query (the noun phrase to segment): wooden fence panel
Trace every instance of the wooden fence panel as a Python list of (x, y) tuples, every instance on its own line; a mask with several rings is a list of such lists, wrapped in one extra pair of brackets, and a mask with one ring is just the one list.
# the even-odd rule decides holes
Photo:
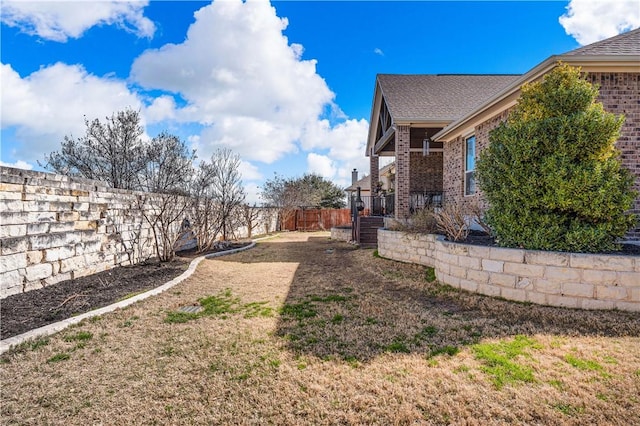
[(328, 230), (335, 226), (346, 225), (351, 223), (351, 214), (350, 209), (298, 209), (285, 220), (282, 222), (282, 229), (292, 231), (305, 231)]

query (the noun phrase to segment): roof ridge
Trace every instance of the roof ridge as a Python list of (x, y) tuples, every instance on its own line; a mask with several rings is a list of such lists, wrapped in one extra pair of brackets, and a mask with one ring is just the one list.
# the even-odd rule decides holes
[(630, 37), (640, 36), (640, 27), (632, 29), (611, 37), (586, 45), (580, 47), (564, 53), (564, 55), (574, 55), (579, 54), (583, 52), (592, 50), (595, 48), (600, 48), (608, 46), (608, 45)]

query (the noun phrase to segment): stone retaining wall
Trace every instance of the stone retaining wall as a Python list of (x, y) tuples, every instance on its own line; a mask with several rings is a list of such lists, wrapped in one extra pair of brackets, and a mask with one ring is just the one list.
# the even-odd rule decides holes
[(352, 240), (352, 229), (351, 227), (345, 228), (347, 227), (332, 227), (331, 230), (331, 239), (340, 241), (344, 241), (348, 242)]
[[(109, 188), (102, 182), (47, 173), (2, 167), (0, 174), (0, 299), (10, 295), (35, 289), (98, 272), (117, 266), (128, 265), (156, 256), (153, 231), (142, 212), (152, 216), (160, 207), (160, 195)], [(268, 232), (275, 229), (275, 219), (270, 219), (266, 225), (261, 223), (254, 228), (260, 232)], [(182, 220), (178, 220), (173, 226), (179, 227)], [(247, 231), (240, 228), (240, 236)]]
[(444, 284), (485, 295), (502, 297), (511, 300), (554, 306), (589, 309), (618, 309), (628, 311), (640, 311), (640, 256), (606, 255), (551, 252), (479, 246), (447, 242), (442, 236), (412, 234), (381, 229), (378, 232), (378, 254), (387, 258), (434, 267), (437, 279)]

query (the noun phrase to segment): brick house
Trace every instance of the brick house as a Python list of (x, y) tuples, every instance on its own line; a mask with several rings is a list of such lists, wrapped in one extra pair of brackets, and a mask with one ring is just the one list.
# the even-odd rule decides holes
[[(465, 204), (482, 201), (482, 194), (475, 184), (474, 167), (477, 156), (488, 143), (489, 132), (508, 117), (509, 112), (517, 102), (522, 84), (541, 79), (561, 62), (581, 68), (588, 80), (601, 86), (599, 100), (607, 111), (624, 115), (626, 119), (616, 146), (621, 152), (622, 164), (636, 176), (635, 190), (640, 191), (640, 28), (560, 55), (551, 56), (523, 75), (377, 75), (366, 154), (370, 158), (371, 174), (378, 170), (378, 157), (388, 155), (395, 156), (397, 172), (396, 180), (395, 219), (405, 219), (411, 215), (415, 191), (441, 190), (445, 201)], [(626, 236), (631, 240), (640, 240), (640, 225)], [(631, 211), (640, 215), (640, 195)]]

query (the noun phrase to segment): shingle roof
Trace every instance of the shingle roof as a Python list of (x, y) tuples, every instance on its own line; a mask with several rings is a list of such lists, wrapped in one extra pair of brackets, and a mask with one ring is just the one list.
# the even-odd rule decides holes
[(380, 88), (394, 121), (452, 121), (466, 114), (517, 79), (519, 75), (413, 75), (379, 74), (377, 78)]
[[(370, 175), (367, 175), (362, 178), (345, 189), (345, 191), (356, 191), (359, 186), (361, 190), (370, 191), (371, 189), (371, 182)], [(395, 161), (379, 169), (379, 175), (380, 177), (388, 173), (391, 168), (395, 166)]]
[(607, 39), (587, 45), (566, 53), (564, 55), (570, 56), (579, 55), (597, 55), (612, 56), (635, 55), (640, 55), (640, 28), (635, 29)]
[(358, 187), (365, 191), (369, 191), (371, 190), (370, 175), (367, 175), (351, 185), (349, 187), (345, 188), (345, 191), (352, 192), (356, 191)]

